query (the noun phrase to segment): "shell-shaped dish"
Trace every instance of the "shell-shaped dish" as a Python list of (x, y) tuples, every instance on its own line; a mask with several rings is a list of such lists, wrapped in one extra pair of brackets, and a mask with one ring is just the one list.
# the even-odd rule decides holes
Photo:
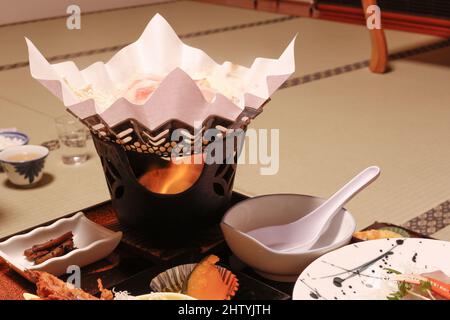
[[(151, 290), (155, 292), (181, 292), (183, 288), (183, 285), (197, 264), (193, 263), (194, 264), (186, 264), (174, 267), (167, 270), (161, 273), (157, 276), (151, 281), (150, 286)], [(223, 281), (228, 288), (228, 295), (227, 300), (231, 299), (237, 291), (239, 286), (238, 279), (232, 272), (225, 268), (220, 266), (216, 266), (218, 269)]]

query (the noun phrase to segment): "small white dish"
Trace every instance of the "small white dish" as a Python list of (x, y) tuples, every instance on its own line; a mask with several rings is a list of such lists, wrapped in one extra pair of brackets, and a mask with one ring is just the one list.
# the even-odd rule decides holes
[[(45, 271), (57, 276), (59, 276), (67, 272), (67, 268), (72, 265), (82, 267), (97, 261), (109, 255), (118, 245), (122, 237), (122, 232), (114, 232), (99, 225), (85, 217), (83, 213), (79, 212), (71, 217), (61, 219), (48, 226), (39, 227), (25, 234), (14, 236), (5, 241), (0, 244), (0, 256), (9, 266), (20, 274), (27, 278), (25, 270), (32, 270)], [(72, 230), (74, 243), (76, 249), (62, 256), (49, 259), (41, 264), (35, 265), (24, 256), (24, 251), (36, 244), (42, 243), (55, 238)]]
[(16, 146), (7, 148), (0, 152), (0, 161), (4, 168), (8, 177), (9, 181), (15, 185), (22, 186), (31, 186), (39, 182), (43, 175), (45, 160), (49, 153), (49, 151), (46, 147), (34, 145), (24, 145), (20, 146)]
[[(10, 147), (15, 146), (25, 145), (28, 144), (29, 140), (28, 136), (25, 134), (20, 132), (14, 131), (10, 131), (13, 129), (11, 129), (4, 131), (0, 131), (0, 152)], [(4, 143), (7, 142), (6, 144)]]
[(247, 232), (259, 228), (290, 223), (299, 219), (321, 205), (326, 200), (311, 196), (292, 194), (274, 194), (255, 197), (240, 202), (227, 211), (221, 222), (221, 228), (228, 246), (237, 257), (264, 277), (273, 280), (280, 281), (293, 282), (308, 264), (320, 256), (349, 243), (356, 228), (356, 223), (353, 217), (347, 210), (343, 209), (333, 218), (328, 229), (312, 247), (306, 251), (296, 252), (283, 252), (272, 249), (248, 235)]

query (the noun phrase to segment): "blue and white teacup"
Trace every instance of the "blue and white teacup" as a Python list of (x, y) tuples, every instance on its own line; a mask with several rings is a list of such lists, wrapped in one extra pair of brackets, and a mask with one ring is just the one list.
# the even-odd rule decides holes
[(49, 151), (46, 147), (34, 145), (25, 145), (21, 146), (10, 147), (0, 152), (0, 162), (1, 162), (10, 182), (16, 185), (23, 186), (28, 186), (33, 185), (39, 182), (43, 175), (43, 171), (45, 160), (49, 153)]

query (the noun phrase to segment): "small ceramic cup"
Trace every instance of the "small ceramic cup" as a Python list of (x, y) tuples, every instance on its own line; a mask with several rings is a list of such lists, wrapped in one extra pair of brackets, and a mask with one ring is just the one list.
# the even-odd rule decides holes
[(48, 155), (49, 151), (46, 147), (34, 145), (23, 145), (21, 146), (10, 147), (0, 152), (0, 161), (5, 171), (10, 182), (19, 186), (30, 186), (36, 184), (42, 178), (45, 159)]
[[(29, 140), (28, 136), (25, 134), (20, 132), (14, 131), (0, 131), (0, 152), (4, 150), (9, 147), (4, 145), (1, 141), (4, 138), (11, 139), (15, 140), (16, 144), (12, 146), (20, 145), (24, 145), (28, 144)], [(3, 168), (0, 163), (0, 173), (4, 172), (3, 171)]]

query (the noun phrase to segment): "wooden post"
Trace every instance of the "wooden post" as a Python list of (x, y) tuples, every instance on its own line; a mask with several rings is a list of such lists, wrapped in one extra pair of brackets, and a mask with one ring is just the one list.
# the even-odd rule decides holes
[[(369, 30), (371, 39), (371, 44), (372, 48), (371, 55), (370, 66), (369, 67), (372, 72), (377, 73), (385, 73), (387, 69), (388, 59), (388, 53), (387, 44), (385, 36), (383, 27), (381, 25), (381, 29), (375, 29)], [(362, 4), (365, 17), (368, 18), (367, 9), (370, 5), (377, 5), (377, 0), (362, 0)]]

